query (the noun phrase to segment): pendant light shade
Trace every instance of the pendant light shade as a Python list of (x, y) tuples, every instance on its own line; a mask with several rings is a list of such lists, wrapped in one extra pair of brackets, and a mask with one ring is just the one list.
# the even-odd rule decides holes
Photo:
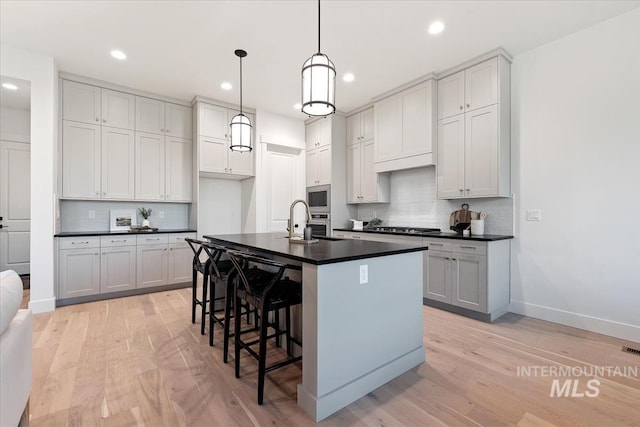
[(304, 63), (302, 69), (302, 112), (312, 116), (326, 116), (335, 113), (335, 83), (336, 71), (334, 65), (327, 56), (321, 53), (320, 48), (320, 0), (318, 0), (318, 52), (315, 54)]
[(240, 113), (233, 117), (230, 124), (231, 134), (231, 139), (230, 148), (232, 151), (245, 152), (250, 152), (252, 149), (251, 134), (252, 136), (252, 126), (248, 117), (243, 114), (242, 101), (242, 58), (247, 56), (247, 52), (243, 50), (235, 50), (235, 55), (240, 58)]

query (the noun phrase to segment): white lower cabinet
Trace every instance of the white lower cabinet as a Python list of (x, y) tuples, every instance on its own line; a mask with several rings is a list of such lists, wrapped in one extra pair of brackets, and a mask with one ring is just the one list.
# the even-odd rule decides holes
[(137, 251), (137, 287), (140, 288), (160, 286), (167, 284), (167, 244), (153, 245), (138, 246)]
[(101, 258), (100, 293), (104, 293), (135, 289), (136, 285), (136, 246), (126, 246), (124, 247), (109, 247), (101, 249)]
[(170, 284), (188, 282), (192, 280), (192, 267), (193, 253), (189, 246), (185, 243), (181, 244), (170, 244), (168, 253), (167, 262), (168, 270), (167, 283)]
[(59, 251), (59, 281), (60, 285), (58, 298), (70, 298), (91, 295), (100, 293), (100, 262), (99, 247), (94, 248), (80, 249), (64, 249)]

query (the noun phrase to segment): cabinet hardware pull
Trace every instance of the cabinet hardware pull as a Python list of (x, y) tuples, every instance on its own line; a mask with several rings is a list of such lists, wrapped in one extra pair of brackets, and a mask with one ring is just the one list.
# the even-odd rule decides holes
[(443, 246), (443, 244), (439, 243), (428, 243), (429, 245), (436, 246)]
[(167, 129), (166, 132), (169, 133), (172, 131), (169, 129)]
[(165, 132), (165, 130), (164, 129), (160, 129), (161, 132)]
[(464, 108), (461, 104), (459, 108), (461, 109), (459, 110), (463, 110), (463, 108)]
[(126, 242), (126, 240), (111, 240), (112, 243), (121, 242)]
[(108, 121), (105, 119), (103, 119), (103, 123), (106, 123)]
[(445, 257), (445, 260), (450, 260), (450, 258), (449, 257)]
[(469, 249), (475, 249), (473, 250), (477, 249), (476, 247), (472, 246), (465, 246), (461, 245), (460, 248)]
[(100, 255), (98, 253), (94, 253), (94, 255)]
[(97, 118), (95, 118), (96, 122), (99, 122), (99, 118), (95, 117)]
[(452, 258), (453, 261), (457, 261), (457, 259), (456, 258)]
[(466, 104), (466, 107), (469, 108), (470, 106), (470, 104)]
[(472, 191), (470, 189), (466, 189), (467, 193), (468, 192)]
[(460, 193), (461, 192), (465, 191), (463, 189), (459, 189)]
[(148, 238), (145, 240), (150, 241), (156, 241), (160, 239), (158, 238), (152, 239)]
[(165, 251), (168, 249), (166, 248), (162, 249)]
[(106, 252), (102, 252), (103, 255), (106, 255)]

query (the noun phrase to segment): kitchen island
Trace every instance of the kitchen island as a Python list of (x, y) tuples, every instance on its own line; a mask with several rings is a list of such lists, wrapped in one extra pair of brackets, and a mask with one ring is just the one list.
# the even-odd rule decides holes
[(303, 293), (302, 314), (302, 383), (298, 385), (297, 402), (316, 422), (321, 420), (391, 380), (424, 362), (422, 305), (423, 257), (424, 246), (352, 240), (321, 240), (315, 244), (291, 244), (284, 233), (266, 233), (262, 234), (204, 235), (206, 239), (223, 246), (301, 264)]

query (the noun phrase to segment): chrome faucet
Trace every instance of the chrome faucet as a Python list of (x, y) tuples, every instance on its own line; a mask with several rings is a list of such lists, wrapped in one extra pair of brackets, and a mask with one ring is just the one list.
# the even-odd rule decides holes
[(297, 203), (303, 203), (306, 209), (307, 217), (307, 221), (310, 222), (311, 218), (310, 209), (308, 203), (304, 200), (302, 199), (298, 199), (293, 201), (290, 207), (290, 217), (288, 220), (288, 225), (287, 229), (289, 233), (289, 239), (293, 238), (293, 220), (294, 208)]

